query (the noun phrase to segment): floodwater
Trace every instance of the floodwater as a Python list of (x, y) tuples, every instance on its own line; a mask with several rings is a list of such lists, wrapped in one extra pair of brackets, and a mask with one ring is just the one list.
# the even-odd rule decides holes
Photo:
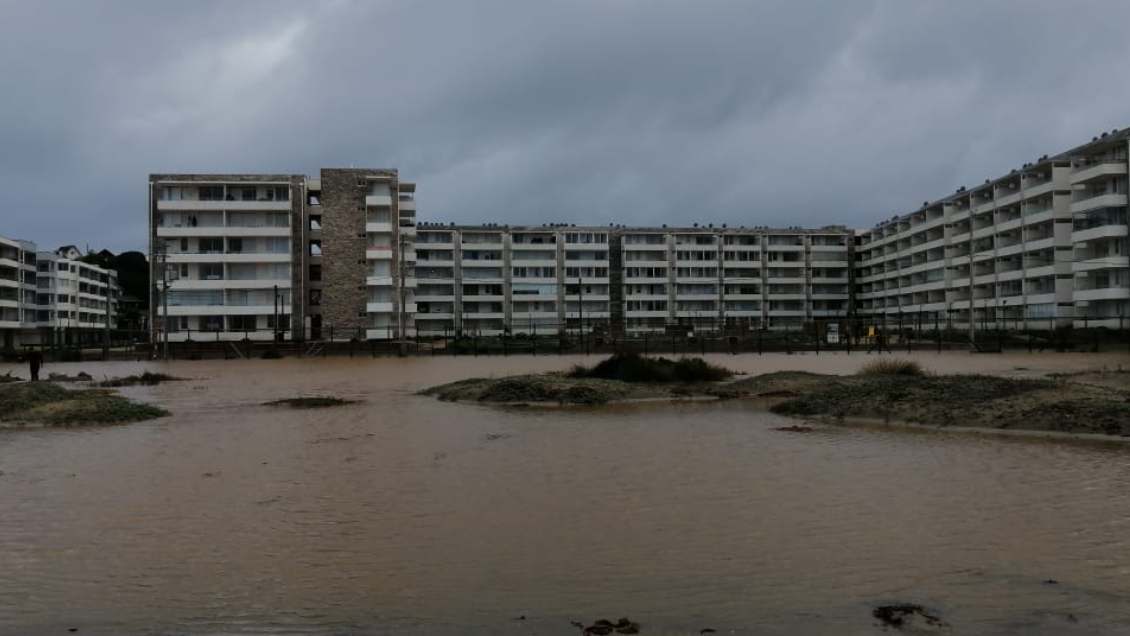
[[(424, 386), (470, 376), (568, 368), (578, 358), (502, 358), (338, 359), (50, 365), (46, 370), (122, 376), (146, 368), (164, 370), (191, 380), (123, 392), (167, 407), (172, 417), (132, 425), (85, 430), (37, 429), (0, 431), (0, 634), (247, 634), (577, 634), (569, 622), (626, 616), (643, 624), (643, 633), (850, 634), (881, 633), (869, 611), (876, 603), (908, 600), (936, 609), (958, 634), (1130, 634), (1130, 444), (1075, 443), (951, 433), (821, 426), (806, 436), (772, 430), (789, 422), (746, 402), (654, 403), (592, 408), (501, 408), (443, 403), (413, 393)], [(928, 367), (943, 371), (979, 369), (1023, 375), (1130, 363), (1127, 355), (934, 355), (919, 356)], [(866, 356), (722, 356), (715, 360), (752, 373), (787, 368), (851, 373)], [(361, 403), (307, 412), (263, 406), (262, 402), (299, 395), (338, 395)]]

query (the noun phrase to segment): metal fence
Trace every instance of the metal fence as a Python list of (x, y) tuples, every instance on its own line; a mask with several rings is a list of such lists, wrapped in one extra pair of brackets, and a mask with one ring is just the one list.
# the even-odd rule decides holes
[[(111, 330), (108, 341), (103, 330), (75, 333), (67, 341), (47, 340), (44, 344), (22, 346), (41, 350), (48, 361), (179, 359), (232, 359), (328, 356), (484, 356), (606, 354), (629, 351), (649, 355), (803, 353), (886, 354), (917, 351), (1028, 352), (1065, 351), (1087, 352), (1130, 351), (1130, 321), (1121, 329), (1059, 325), (1047, 320), (1043, 325), (1031, 322), (1019, 328), (1003, 324), (973, 327), (929, 321), (880, 322), (868, 317), (783, 322), (770, 325), (698, 320), (691, 324), (670, 324), (643, 329), (638, 325), (617, 329), (605, 322), (582, 323), (577, 321), (526, 330), (503, 325), (491, 330), (446, 330), (441, 333), (410, 330), (402, 339), (390, 328), (388, 337), (366, 338), (372, 331), (361, 328), (341, 329), (323, 328), (321, 340), (295, 340), (289, 332), (266, 330), (239, 332), (175, 332), (167, 346), (160, 332), (151, 343), (149, 331)], [(22, 350), (5, 350), (4, 359), (19, 359)]]

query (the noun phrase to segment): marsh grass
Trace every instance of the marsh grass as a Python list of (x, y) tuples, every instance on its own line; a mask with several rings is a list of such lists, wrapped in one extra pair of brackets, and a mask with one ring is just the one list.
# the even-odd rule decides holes
[(0, 420), (12, 422), (31, 422), (59, 426), (73, 426), (128, 423), (152, 419), (168, 415), (166, 410), (153, 406), (134, 402), (106, 389), (69, 390), (52, 382), (26, 382), (15, 384), (7, 384), (0, 387)]
[(700, 358), (682, 358), (674, 361), (661, 357), (647, 357), (634, 353), (615, 354), (592, 367), (576, 365), (567, 373), (568, 377), (575, 378), (617, 380), (630, 383), (670, 383), (715, 382), (728, 379), (733, 376), (733, 372), (717, 365), (713, 365)]

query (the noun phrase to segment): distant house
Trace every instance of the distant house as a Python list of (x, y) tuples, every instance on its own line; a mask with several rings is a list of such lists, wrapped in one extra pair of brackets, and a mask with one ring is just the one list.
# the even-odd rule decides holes
[(81, 259), (83, 255), (82, 251), (73, 245), (67, 245), (59, 248), (54, 252), (61, 257), (72, 261)]

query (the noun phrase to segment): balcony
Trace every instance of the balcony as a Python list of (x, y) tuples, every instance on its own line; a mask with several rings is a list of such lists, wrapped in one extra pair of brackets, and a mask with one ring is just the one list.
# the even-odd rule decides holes
[(393, 303), (390, 301), (384, 301), (380, 302), (366, 302), (366, 312), (371, 313), (391, 313), (393, 310)]
[(170, 253), (167, 257), (167, 262), (171, 264), (184, 263), (287, 263), (291, 261), (290, 253), (270, 253), (248, 252), (227, 253), (219, 252), (209, 252), (207, 253)]
[(272, 226), (246, 227), (229, 226), (165, 227), (156, 227), (156, 236), (163, 238), (206, 237), (288, 237), (292, 234), (289, 226), (277, 227)]
[(1071, 182), (1078, 183), (1104, 177), (1127, 175), (1127, 163), (1123, 160), (1108, 160), (1100, 163), (1079, 166), (1074, 168), (1071, 175)]
[(385, 246), (381, 247), (366, 247), (366, 258), (370, 260), (391, 260), (393, 256), (393, 248), (390, 246)]
[(158, 200), (157, 205), (158, 211), (238, 211), (242, 212), (253, 211), (291, 211), (291, 200), (253, 201), (221, 200), (216, 201), (210, 200), (206, 201), (194, 200)]
[(1081, 301), (1087, 302), (1091, 301), (1112, 300), (1119, 300), (1130, 299), (1130, 288), (1124, 287), (1105, 287), (1107, 288), (1085, 289), (1075, 289), (1073, 293), (1073, 300), (1077, 303)]
[(1078, 213), (1096, 208), (1111, 207), (1123, 207), (1127, 206), (1127, 195), (1122, 193), (1105, 193), (1092, 196), (1084, 195), (1074, 199), (1070, 205), (1070, 210), (1072, 214)]
[(365, 229), (367, 233), (391, 233), (393, 230), (393, 226), (391, 222), (367, 222), (365, 225)]
[(1125, 270), (1130, 267), (1130, 257), (1126, 256), (1111, 256), (1107, 257), (1093, 258), (1072, 263), (1072, 269), (1077, 275), (1084, 272), (1107, 269), (1114, 269)]
[(389, 207), (392, 203), (392, 198), (390, 194), (372, 194), (365, 197), (365, 205), (371, 207)]
[(169, 288), (174, 291), (183, 290), (215, 290), (231, 288), (246, 289), (270, 289), (277, 286), (281, 290), (291, 288), (291, 279), (207, 279), (203, 280), (197, 279), (181, 279), (173, 282)]

